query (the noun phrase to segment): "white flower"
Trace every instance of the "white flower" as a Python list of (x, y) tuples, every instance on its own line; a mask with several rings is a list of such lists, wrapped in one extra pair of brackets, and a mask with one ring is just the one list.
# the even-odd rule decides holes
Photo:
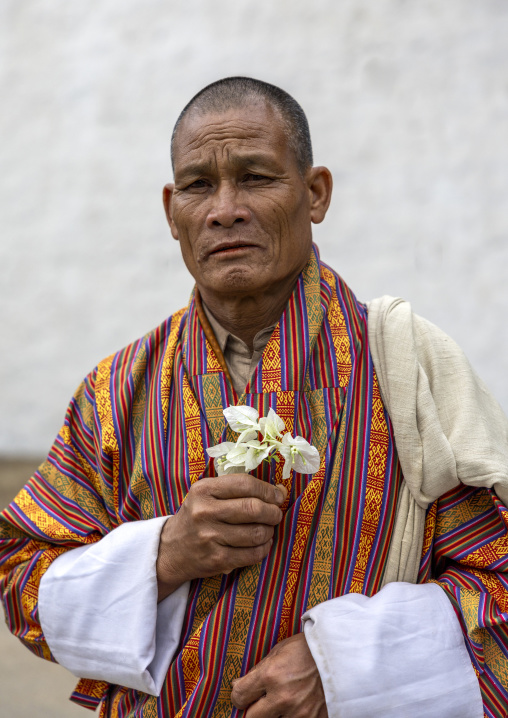
[[(273, 452), (280, 452), (284, 460), (283, 479), (289, 478), (292, 469), (299, 473), (312, 474), (319, 470), (320, 458), (317, 449), (300, 436), (293, 438), (290, 433), (282, 434), (285, 429), (284, 422), (271, 407), (267, 417), (259, 419), (257, 410), (248, 406), (230, 406), (222, 411), (232, 430), (240, 434), (236, 442), (223, 442), (207, 449), (208, 456), (215, 458), (215, 467), (218, 475), (245, 472), (249, 472), (257, 468), (265, 459), (279, 461), (277, 456), (270, 457)], [(262, 442), (257, 437), (258, 433), (262, 434)]]
[(265, 443), (262, 443), (258, 440), (250, 440), (245, 445), (248, 449), (245, 462), (245, 467), (247, 472), (254, 470), (264, 459), (268, 457), (274, 449), (276, 448)]
[(267, 417), (259, 419), (259, 427), (265, 441), (275, 441), (281, 437), (282, 433), (285, 429), (285, 423), (276, 413), (272, 408), (270, 408)]
[(286, 433), (278, 447), (281, 454), (285, 460), (283, 472), (283, 480), (289, 478), (291, 469), (303, 474), (312, 474), (318, 471), (320, 463), (320, 459), (318, 450), (307, 442), (303, 437), (297, 436), (294, 439), (290, 433)]
[(260, 429), (258, 421), (259, 414), (257, 410), (249, 406), (230, 406), (222, 411), (229, 425), (234, 432), (240, 433), (237, 442), (237, 445), (244, 441), (255, 439), (257, 433)]
[[(234, 473), (247, 473), (250, 469), (247, 468), (247, 463), (251, 464), (252, 462), (249, 453), (250, 449), (247, 443), (237, 443), (232, 445), (232, 446), (224, 457), (219, 460), (220, 464), (216, 467), (219, 475)], [(255, 468), (256, 464), (251, 468)]]
[(229, 473), (233, 473), (233, 470), (227, 470), (225, 466), (227, 461), (226, 454), (237, 445), (233, 442), (223, 442), (207, 449), (206, 450), (209, 456), (215, 459), (214, 463), (218, 476)]

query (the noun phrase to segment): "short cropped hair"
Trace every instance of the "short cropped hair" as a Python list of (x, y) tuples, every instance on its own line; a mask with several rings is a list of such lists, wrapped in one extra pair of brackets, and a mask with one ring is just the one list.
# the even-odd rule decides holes
[(309, 126), (305, 113), (299, 104), (289, 93), (274, 85), (253, 78), (236, 76), (221, 79), (208, 85), (196, 94), (183, 109), (176, 122), (173, 131), (171, 141), (171, 160), (174, 169), (174, 149), (175, 139), (179, 125), (183, 119), (191, 109), (197, 111), (203, 115), (209, 112), (221, 112), (234, 108), (244, 107), (254, 100), (263, 99), (280, 113), (283, 121), (290, 146), (294, 151), (298, 167), (302, 174), (313, 165), (313, 157)]

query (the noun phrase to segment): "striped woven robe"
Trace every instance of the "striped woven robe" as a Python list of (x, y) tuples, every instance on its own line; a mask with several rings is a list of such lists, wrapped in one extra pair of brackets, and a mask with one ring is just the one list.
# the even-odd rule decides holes
[[(194, 300), (148, 335), (100, 363), (77, 390), (48, 458), (0, 518), (1, 588), (9, 627), (35, 654), (52, 659), (38, 620), (37, 593), (42, 575), (54, 559), (69, 549), (96, 541), (121, 523), (177, 513), (192, 483), (214, 473), (205, 449), (229, 437), (221, 410), (231, 404), (248, 403), (265, 416), (270, 406), (284, 419), (287, 429), (314, 444), (321, 454), (321, 467), (314, 476), (294, 474), (285, 482), (290, 493), (269, 556), (260, 564), (215, 577), (192, 582), (179, 648), (159, 698), (99, 681), (81, 680), (72, 699), (92, 709), (102, 700), (101, 717), (238, 716), (230, 701), (231, 681), (254, 666), (279, 641), (301, 630), (300, 618), (309, 607), (352, 591), (372, 596), (381, 586), (402, 479), (389, 418), (382, 403), (368, 345), (366, 311), (339, 277), (322, 262), (314, 251), (243, 395), (239, 397), (229, 383), (199, 321)], [(470, 656), (480, 681), (486, 716), (507, 715), (508, 595), (506, 580), (507, 510), (489, 490), (461, 487), (433, 504), (428, 513), (419, 581), (437, 580), (448, 594), (463, 627)], [(281, 482), (282, 465), (259, 466), (256, 475), (265, 481)]]

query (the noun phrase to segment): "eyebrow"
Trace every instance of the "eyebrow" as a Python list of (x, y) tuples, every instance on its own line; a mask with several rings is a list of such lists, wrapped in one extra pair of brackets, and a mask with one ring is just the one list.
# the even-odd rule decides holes
[[(263, 153), (241, 153), (237, 154), (235, 153), (232, 158), (232, 163), (234, 167), (250, 166), (258, 166), (269, 167), (274, 171), (282, 172), (282, 168), (276, 160), (268, 155)], [(206, 174), (212, 170), (214, 162), (206, 161), (196, 161), (185, 165), (180, 171), (176, 170), (176, 174), (180, 177), (185, 177)]]

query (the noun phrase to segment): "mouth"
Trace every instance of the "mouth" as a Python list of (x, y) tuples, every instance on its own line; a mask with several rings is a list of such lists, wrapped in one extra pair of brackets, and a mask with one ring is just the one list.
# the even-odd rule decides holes
[(238, 254), (243, 252), (257, 247), (257, 245), (250, 244), (244, 242), (233, 241), (229, 242), (223, 242), (212, 250), (210, 251), (208, 256), (221, 256), (229, 255), (227, 256)]

